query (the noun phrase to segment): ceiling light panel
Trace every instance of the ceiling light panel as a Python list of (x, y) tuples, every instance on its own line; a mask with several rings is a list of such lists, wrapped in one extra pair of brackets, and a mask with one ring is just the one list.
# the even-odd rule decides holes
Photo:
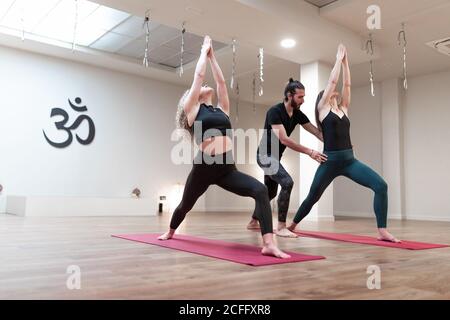
[(16, 0), (1, 0), (0, 3), (0, 24), (2, 20), (2, 19), (9, 10), (12, 5), (15, 1)]
[(60, 0), (42, 0), (38, 1), (28, 0), (16, 0), (9, 8), (3, 17), (1, 21), (1, 25), (8, 28), (19, 30), (24, 30), (27, 32), (31, 32), (39, 22), (43, 20), (52, 9), (57, 5)]
[[(74, 0), (61, 0), (58, 4), (46, 17), (33, 31), (34, 34), (41, 35), (50, 38), (66, 42), (71, 42), (73, 41), (76, 12), (76, 5)], [(81, 24), (83, 21), (100, 7), (99, 5), (89, 1), (78, 1), (78, 24)]]

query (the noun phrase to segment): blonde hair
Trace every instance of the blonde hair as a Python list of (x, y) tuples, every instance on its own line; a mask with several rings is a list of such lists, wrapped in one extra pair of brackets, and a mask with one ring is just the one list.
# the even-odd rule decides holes
[[(182, 138), (188, 139), (192, 141), (194, 134), (193, 130), (193, 126), (189, 126), (189, 125), (186, 112), (185, 113), (184, 107), (185, 101), (190, 91), (191, 90), (186, 90), (185, 92), (179, 101), (177, 109), (176, 118), (175, 120), (176, 124), (176, 128), (181, 132), (183, 133), (180, 135), (184, 137)], [(188, 131), (189, 135), (186, 134), (186, 131)]]

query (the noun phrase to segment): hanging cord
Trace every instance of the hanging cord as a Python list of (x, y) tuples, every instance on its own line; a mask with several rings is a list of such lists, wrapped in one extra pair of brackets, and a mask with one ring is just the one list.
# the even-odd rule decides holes
[(253, 73), (252, 87), (252, 91), (253, 95), (252, 96), (253, 108), (253, 112), (256, 112), (256, 73)]
[(373, 57), (374, 53), (373, 42), (372, 34), (369, 34), (369, 38), (366, 43), (365, 47), (366, 53), (371, 55), (370, 66), (369, 77), (371, 89), (371, 94), (374, 98), (375, 95), (374, 84), (373, 62)]
[(21, 40), (24, 41), (25, 39), (25, 9), (22, 5), (21, 12), (21, 16), (20, 18), (22, 31)]
[(181, 34), (181, 45), (180, 62), (179, 75), (181, 78), (184, 72), (183, 63), (184, 50), (185, 42), (184, 36), (186, 31), (185, 26), (185, 22), (182, 23)]
[(240, 93), (239, 84), (237, 80), (236, 82), (236, 97), (237, 95), (236, 102), (236, 123), (238, 123), (239, 119), (239, 109), (240, 97)]
[(150, 24), (149, 12), (147, 11), (145, 15), (144, 25), (143, 26), (145, 29), (146, 39), (146, 43), (144, 56), (143, 61), (143, 65), (148, 68), (149, 64), (149, 54), (148, 56), (149, 48), (150, 33), (149, 22)]
[(72, 47), (72, 52), (76, 51), (75, 50), (76, 41), (76, 37), (78, 25), (78, 20), (79, 8), (79, 4), (78, 0), (75, 0), (75, 16), (73, 32)]
[(232, 61), (232, 67), (230, 83), (230, 89), (233, 89), (234, 87), (235, 78), (236, 72), (236, 39), (232, 39), (232, 52), (233, 56)]
[(259, 93), (258, 93), (260, 97), (263, 95), (263, 84), (264, 80), (263, 76), (264, 68), (264, 49), (260, 47), (258, 56), (259, 60)]
[(399, 32), (398, 37), (398, 43), (401, 47), (403, 43), (403, 86), (405, 90), (408, 90), (407, 73), (407, 44), (405, 27), (405, 23), (402, 23), (402, 30)]

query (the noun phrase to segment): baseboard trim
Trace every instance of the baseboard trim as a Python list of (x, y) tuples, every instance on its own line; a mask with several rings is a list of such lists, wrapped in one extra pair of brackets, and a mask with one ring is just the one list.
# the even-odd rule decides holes
[(195, 210), (198, 212), (212, 212), (216, 213), (225, 212), (236, 213), (249, 212), (253, 212), (254, 208), (244, 207), (234, 207), (230, 208), (222, 207), (207, 207), (209, 208), (204, 208), (200, 211), (201, 210)]
[[(450, 222), (450, 217), (444, 217), (436, 216), (424, 215), (405, 216), (397, 214), (388, 214), (388, 219), (393, 220), (401, 220), (424, 221), (433, 221)], [(344, 217), (367, 218), (374, 218), (375, 216), (373, 213), (363, 212), (358, 213), (354, 212), (350, 212), (336, 211), (335, 214), (336, 217)]]
[(7, 196), (6, 205), (6, 213), (22, 216), (46, 216), (55, 217), (62, 216), (66, 217), (73, 216), (155, 216), (157, 213), (157, 203), (154, 199), (146, 198), (137, 199), (131, 198), (95, 198), (73, 197), (51, 197), (29, 196)]

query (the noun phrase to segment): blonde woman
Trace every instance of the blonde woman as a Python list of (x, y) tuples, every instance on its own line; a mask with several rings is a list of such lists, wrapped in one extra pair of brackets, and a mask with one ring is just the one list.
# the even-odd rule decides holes
[[(174, 212), (170, 224), (170, 230), (158, 238), (162, 240), (171, 239), (174, 235), (175, 231), (182, 222), (197, 200), (211, 185), (217, 185), (226, 190), (242, 196), (254, 198), (256, 205), (255, 211), (260, 224), (263, 241), (262, 254), (274, 256), (278, 258), (289, 258), (290, 256), (283, 252), (274, 244), (273, 235), (272, 215), (266, 186), (257, 180), (237, 170), (233, 158), (232, 150), (233, 144), (231, 134), (231, 125), (229, 117), (229, 100), (225, 80), (215, 56), (210, 37), (206, 36), (204, 41), (196, 68), (193, 82), (191, 87), (180, 100), (177, 117), (179, 127), (188, 130), (199, 147), (200, 151), (194, 160), (193, 168), (187, 179), (181, 202)], [(212, 103), (215, 93), (215, 89), (203, 84), (208, 60), (209, 60), (217, 87), (218, 106), (214, 107)]]

